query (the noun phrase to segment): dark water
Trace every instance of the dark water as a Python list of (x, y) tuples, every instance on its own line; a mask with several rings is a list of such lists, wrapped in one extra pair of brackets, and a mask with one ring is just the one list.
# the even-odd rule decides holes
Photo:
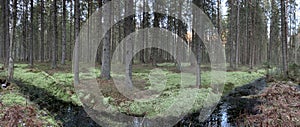
[[(251, 83), (235, 89), (227, 95), (222, 98), (220, 103), (216, 107), (212, 114), (203, 122), (199, 122), (199, 113), (190, 114), (180, 121), (174, 126), (179, 127), (203, 127), (221, 127), (225, 127), (238, 126), (239, 124), (236, 120), (240, 113), (249, 113), (254, 114), (258, 112), (252, 108), (260, 102), (254, 99), (240, 98), (244, 96), (256, 94), (263, 89), (266, 85), (266, 81), (263, 79), (259, 79)], [(85, 111), (83, 107), (74, 105), (75, 104), (65, 102), (51, 95), (44, 89), (29, 85), (25, 82), (21, 81), (17, 81), (17, 83), (21, 89), (24, 95), (28, 95), (30, 98), (30, 100), (37, 104), (42, 108), (47, 109), (50, 113), (56, 114), (56, 119), (62, 121), (61, 126), (68, 127), (99, 127), (99, 125), (90, 118)], [(139, 127), (141, 123), (141, 118), (136, 117), (132, 122), (132, 126)], [(148, 124), (146, 122), (144, 126)]]
[(243, 96), (253, 95), (257, 94), (267, 86), (267, 84), (264, 78), (261, 78), (243, 86), (239, 87), (236, 88), (227, 94), (228, 95), (223, 96), (220, 102), (216, 107), (214, 111), (210, 116), (210, 117), (203, 122), (198, 122), (200, 121), (196, 118), (199, 116), (199, 113), (195, 113), (191, 115), (186, 117), (180, 124), (180, 126), (189, 127), (187, 126), (212, 127), (235, 127), (242, 126), (243, 121), (242, 120), (238, 118), (243, 114), (256, 114), (260, 112), (258, 110), (254, 108), (257, 105), (263, 103), (259, 101), (259, 100), (251, 98), (244, 98)]

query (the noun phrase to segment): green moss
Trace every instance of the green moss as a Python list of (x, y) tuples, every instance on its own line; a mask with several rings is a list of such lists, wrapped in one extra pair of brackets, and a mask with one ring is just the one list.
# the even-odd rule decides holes
[(264, 73), (261, 73), (264, 71), (259, 71), (257, 72), (228, 72), (226, 75), (226, 82), (228, 82), (233, 83), (235, 87), (247, 84), (251, 82), (256, 79), (260, 78), (264, 76)]
[(11, 93), (7, 93), (1, 96), (0, 99), (3, 104), (9, 106), (17, 105), (21, 105), (25, 106), (27, 102), (26, 98), (24, 98), (21, 94), (17, 93), (13, 93), (15, 92)]
[[(119, 110), (122, 112), (128, 112), (135, 114), (140, 114), (147, 113), (147, 117), (151, 118), (159, 116), (171, 116), (176, 117), (183, 113), (186, 113), (193, 112), (199, 109), (204, 106), (209, 106), (215, 103), (220, 96), (215, 94), (211, 92), (211, 89), (183, 89), (176, 93), (171, 93), (171, 95), (161, 96), (151, 101), (147, 100), (137, 101), (131, 102), (127, 102), (120, 104)], [(209, 97), (209, 99), (206, 98)]]
[(14, 78), (22, 81), (28, 83), (28, 85), (32, 85), (36, 87), (45, 89), (48, 93), (62, 100), (67, 102), (71, 102), (76, 104), (80, 104), (80, 103), (79, 99), (76, 99), (76, 97), (71, 97), (76, 95), (71, 95), (66, 92), (66, 91), (70, 90), (75, 91), (72, 83), (73, 79), (72, 80), (73, 76), (72, 77), (70, 73), (57, 73), (53, 75), (55, 76), (47, 75), (43, 74), (45, 73), (35, 71), (33, 72), (26, 68), (27, 66), (28, 65), (20, 64), (16, 64), (17, 68), (15, 68), (14, 75), (15, 76)]
[[(147, 100), (129, 101), (123, 102), (118, 105), (113, 105), (113, 98), (110, 97), (104, 98), (101, 102), (109, 106), (115, 110), (117, 109), (122, 112), (127, 112), (135, 114), (140, 114), (147, 113), (147, 117), (153, 117), (159, 115), (165, 115), (176, 116), (181, 113), (187, 108), (192, 112), (197, 110), (204, 106), (208, 106), (214, 104), (221, 95), (213, 93), (210, 87), (211, 83), (217, 84), (222, 82), (225, 78), (220, 78), (212, 80), (212, 75), (220, 74), (217, 72), (202, 72), (201, 77), (201, 81), (202, 89), (191, 89), (190, 87), (196, 85), (196, 77), (194, 74), (184, 73), (174, 73), (164, 68), (156, 69), (148, 66), (144, 68), (136, 68), (133, 73), (134, 79), (144, 79), (146, 83), (151, 85), (147, 86), (146, 89), (158, 91), (160, 92), (160, 96), (156, 98)], [(81, 104), (78, 98), (75, 94), (69, 94), (65, 91), (74, 90), (73, 83), (73, 74), (70, 72), (58, 72), (48, 76), (39, 71), (29, 72), (26, 64), (17, 64), (17, 68), (15, 70), (15, 78), (19, 79), (31, 85), (47, 90), (48, 93), (67, 102), (71, 102), (79, 105)], [(259, 71), (248, 73), (250, 72), (228, 72), (224, 73), (226, 75), (225, 91), (229, 91), (235, 87), (243, 85), (263, 76), (266, 72), (262, 70), (257, 70)], [(90, 69), (90, 73), (81, 73), (80, 77), (85, 79), (97, 77), (100, 73), (100, 69)], [(97, 102), (87, 95), (81, 94), (77, 95), (91, 103), (95, 103)], [(172, 63), (164, 63), (158, 65), (162, 67), (167, 67), (176, 66)], [(170, 114), (164, 114), (164, 112), (170, 110), (175, 110)], [(125, 77), (118, 74), (112, 74), (113, 77)], [(193, 105), (187, 105), (191, 107), (185, 107), (187, 103)]]
[[(162, 67), (175, 67), (175, 63), (158, 63), (157, 66)], [(183, 67), (187, 67), (190, 66), (190, 63), (181, 63), (182, 68)]]
[[(174, 104), (183, 106), (187, 103), (193, 103), (187, 98), (195, 98), (192, 108), (192, 112), (197, 110), (204, 106), (208, 106), (216, 103), (218, 99), (221, 95), (217, 94), (214, 94), (210, 88), (211, 83), (220, 83), (225, 82), (225, 91), (229, 91), (236, 87), (252, 82), (252, 81), (261, 77), (266, 73), (262, 69), (255, 72), (228, 72), (224, 73), (216, 72), (202, 72), (201, 77), (202, 79), (201, 84), (204, 89), (189, 89), (190, 86), (196, 85), (196, 77), (194, 74), (184, 73), (174, 73), (163, 69), (161, 70), (149, 70), (149, 73), (145, 73), (148, 71), (142, 71), (134, 73), (134, 76), (136, 76), (146, 80), (148, 84), (153, 84), (147, 88), (151, 90), (162, 90), (160, 96), (156, 98), (151, 101), (149, 100), (129, 102), (122, 103), (118, 109), (125, 112), (129, 111), (135, 114), (141, 114), (147, 112), (148, 117), (155, 116), (164, 112), (169, 109), (167, 108), (173, 107), (172, 110), (176, 110), (171, 115), (176, 116), (181, 112), (184, 107), (178, 106), (171, 106)], [(212, 75), (218, 75), (219, 74), (226, 74), (226, 81), (224, 77), (212, 80), (211, 81)], [(159, 66), (172, 66), (172, 64), (166, 63), (164, 64), (159, 64)], [(148, 75), (154, 75), (152, 77)], [(164, 79), (167, 82), (163, 82)], [(185, 97), (179, 97), (183, 95)], [(190, 94), (194, 94), (193, 96)]]
[(175, 65), (175, 63), (160, 63), (156, 65), (159, 65), (157, 66), (166, 67), (174, 67)]

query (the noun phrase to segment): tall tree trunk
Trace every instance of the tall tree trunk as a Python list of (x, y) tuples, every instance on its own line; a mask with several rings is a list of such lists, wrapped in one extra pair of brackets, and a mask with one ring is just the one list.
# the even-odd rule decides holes
[(79, 38), (78, 38), (80, 27), (80, 7), (79, 0), (75, 0), (75, 9), (74, 7), (75, 13), (74, 11), (75, 19), (75, 36), (74, 34), (75, 40), (74, 57), (74, 83), (75, 85), (79, 85), (80, 81), (79, 83)]
[(221, 0), (217, 0), (217, 22), (218, 34), (221, 34), (221, 7), (220, 9), (221, 4)]
[(239, 23), (240, 13), (240, 5), (239, 0), (235, 1), (237, 2), (237, 14), (236, 25), (237, 23), (236, 27), (236, 31), (237, 29), (236, 34), (236, 41), (235, 45), (236, 43), (235, 47), (236, 45), (235, 54), (235, 69), (239, 68), (238, 67), (239, 61), (239, 45), (240, 41), (239, 43), (240, 39), (239, 35), (240, 33), (240, 27)]
[(27, 31), (28, 33), (27, 26), (27, 18), (28, 18), (27, 16), (28, 0), (24, 0), (23, 3), (23, 15), (22, 19), (23, 17), (22, 22), (22, 39), (21, 52), (20, 56), (22, 61), (26, 61), (27, 59), (27, 47), (28, 49), (27, 42)]
[(0, 18), (1, 23), (0, 25), (1, 29), (0, 32), (1, 30), (0, 39), (1, 39), (0, 42), (0, 59), (2, 63), (2, 61), (5, 62), (4, 52), (5, 50), (4, 51), (5, 47), (4, 48), (5, 38), (4, 40), (5, 36), (4, 38), (5, 29), (4, 24), (1, 24), (5, 22), (4, 19), (5, 21), (5, 3), (3, 2), (1, 2), (1, 20)]
[(287, 28), (286, 15), (286, 11), (285, 0), (281, 0), (281, 34), (282, 38), (281, 36), (282, 46), (282, 54), (283, 70), (283, 74), (284, 78), (287, 78), (288, 76), (288, 70), (287, 53)]
[(231, 5), (230, 3), (231, 8), (230, 13), (230, 35), (229, 40), (231, 45), (229, 46), (231, 46), (230, 51), (230, 67), (233, 68), (234, 68), (234, 37), (233, 39), (234, 35), (233, 37), (234, 29), (234, 22), (233, 24), (234, 20), (234, 5), (233, 7), (234, 0), (231, 0)]
[(33, 44), (34, 38), (33, 40), (34, 30), (34, 23), (33, 19), (34, 15), (32, 14), (34, 14), (33, 9), (33, 0), (31, 0), (30, 6), (31, 6), (30, 14), (31, 12), (30, 17), (31, 24), (30, 33), (30, 40), (29, 49), (30, 47), (29, 52), (29, 63), (30, 67), (33, 67)]
[[(271, 0), (271, 17), (270, 21), (271, 20), (270, 24), (269, 28), (270, 26), (270, 35), (268, 49), (268, 58), (267, 56), (269, 67), (272, 62), (272, 51), (274, 50), (273, 48), (273, 44), (276, 45), (278, 41), (278, 38), (279, 34), (278, 36), (279, 31), (278, 27), (279, 21), (278, 13), (279, 13), (278, 7), (275, 0)], [(276, 55), (275, 53), (274, 56)]]
[(5, 4), (6, 4), (5, 11), (5, 15), (6, 15), (5, 19), (5, 23), (6, 29), (5, 29), (7, 32), (5, 34), (6, 37), (4, 38), (6, 39), (5, 42), (6, 42), (5, 44), (6, 50), (5, 55), (6, 53), (6, 59), (5, 66), (8, 66), (9, 60), (9, 54), (10, 50), (9, 52), (10, 42), (10, 36), (9, 32), (10, 30), (9, 26), (10, 10), (9, 8), (10, 4), (10, 0), (4, 0), (6, 1)]
[(44, 33), (45, 29), (44, 20), (44, 0), (39, 0), (41, 1), (40, 6), (40, 19), (41, 29), (40, 38), (39, 53), (39, 59), (42, 63), (44, 60)]
[(245, 48), (244, 55), (244, 64), (247, 64), (248, 63), (248, 59), (247, 58), (249, 54), (248, 55), (249, 50), (248, 45), (249, 47), (249, 31), (248, 33), (249, 29), (249, 16), (248, 18), (249, 14), (249, 1), (245, 1), (246, 3), (246, 24), (245, 37), (246, 43), (244, 45), (244, 50)]
[[(196, 73), (196, 87), (200, 88), (201, 86), (201, 44), (202, 42), (200, 38), (198, 37), (203, 35), (201, 35), (195, 36), (197, 35), (196, 32), (193, 31), (192, 40), (193, 45), (195, 46), (196, 62), (197, 62), (196, 64), (197, 68)], [(203, 20), (201, 19), (197, 19), (197, 17), (193, 16), (192, 23), (193, 21), (193, 27), (197, 27), (198, 26), (197, 23), (198, 20)], [(200, 1), (194, 0), (193, 1), (193, 3), (199, 6), (201, 5)], [(194, 13), (197, 10), (193, 10)], [(199, 24), (201, 25), (203, 24)], [(201, 27), (203, 26), (199, 26)]]
[[(127, 85), (131, 88), (133, 87), (132, 82), (132, 70), (133, 54), (133, 40), (132, 36), (128, 42), (127, 40), (126, 47), (126, 60), (125, 64), (126, 66), (126, 81)], [(128, 36), (132, 31), (133, 33), (134, 29), (133, 17), (130, 16), (125, 22), (125, 31), (126, 33), (124, 34)], [(129, 0), (129, 1), (125, 3), (125, 13), (128, 14), (132, 14), (133, 12), (133, 0)]]
[[(250, 37), (249, 42), (250, 40), (249, 47), (249, 61), (250, 69), (254, 68), (253, 67), (253, 61), (254, 61), (253, 57), (254, 47), (253, 49), (254, 45), (254, 40), (255, 42), (254, 37), (254, 27), (255, 23), (254, 16), (254, 9), (256, 9), (252, 6), (251, 5), (253, 4), (249, 5), (251, 6), (250, 11), (251, 9), (251, 15), (250, 13), (251, 21), (249, 27), (249, 39)], [(252, 3), (252, 1), (253, 0), (250, 0), (250, 3)]]
[[(142, 50), (140, 52), (140, 61), (141, 63), (145, 63), (145, 53), (146, 49), (144, 49)], [(145, 21), (147, 17), (145, 16), (148, 14), (144, 13), (142, 15), (143, 20), (142, 21), (142, 28), (145, 29), (146, 27), (146, 22)], [(145, 41), (146, 38), (144, 37), (146, 36), (144, 31), (143, 34), (143, 40), (142, 44), (141, 44), (143, 48), (144, 48), (146, 42)], [(143, 2), (143, 8), (142, 6), (143, 11), (141, 12), (145, 12), (146, 4), (145, 6), (146, 0), (141, 1)]]
[(10, 47), (9, 58), (8, 73), (8, 81), (11, 81), (13, 79), (14, 69), (14, 57), (13, 59), (14, 53), (14, 44), (16, 41), (16, 29), (17, 13), (17, 0), (13, 0), (13, 10), (12, 17), (13, 15), (12, 20), (12, 31), (10, 43)]
[(3, 50), (1, 52), (3, 51), (3, 59), (5, 60), (4, 64), (5, 68), (8, 64), (9, 54), (9, 45), (10, 41), (9, 30), (9, 0), (3, 0), (2, 3), (2, 20), (3, 22), (2, 26), (3, 32), (2, 30), (3, 35), (2, 40), (3, 38)]
[(58, 35), (57, 30), (57, 0), (54, 0), (53, 3), (53, 12), (52, 16), (53, 22), (52, 21), (53, 27), (53, 35), (52, 50), (52, 66), (51, 64), (52, 69), (56, 69), (57, 67), (57, 46), (58, 38), (57, 40)]
[(72, 41), (73, 43), (73, 36), (72, 36), (74, 28), (73, 27), (73, 21), (74, 17), (72, 16), (74, 16), (72, 12), (73, 12), (73, 1), (70, 1), (70, 13), (69, 11), (70, 15), (69, 19), (70, 17), (69, 22), (70, 27), (69, 30), (69, 43), (70, 41), (69, 48), (69, 57), (68, 58), (71, 62), (72, 58), (73, 52), (72, 52), (74, 48), (73, 45)]
[(201, 40), (200, 39), (196, 37), (197, 39), (196, 38), (197, 42), (197, 50), (196, 53), (197, 51), (196, 57), (197, 55), (197, 76), (196, 81), (196, 85), (199, 89), (201, 86)]
[[(158, 48), (156, 48), (158, 46), (159, 40), (157, 36), (158, 33), (157, 33), (153, 35), (152, 44), (153, 47), (156, 47), (154, 48), (151, 48), (150, 58), (152, 65), (153, 66), (157, 66), (158, 54)], [(158, 13), (153, 13), (154, 17), (153, 26), (155, 28), (159, 28), (160, 16), (162, 16)], [(159, 7), (158, 8), (159, 4), (159, 0), (155, 0), (154, 3), (153, 8), (154, 8), (158, 9)]]
[[(107, 80), (111, 78), (110, 73), (111, 69), (110, 60), (111, 62), (110, 53), (110, 47), (111, 33), (109, 32), (108, 31), (105, 35), (103, 42), (102, 56), (102, 60), (101, 73), (100, 77), (106, 80)], [(103, 29), (110, 26), (111, 20), (110, 22), (111, 17), (110, 14), (111, 10), (111, 6), (107, 6), (103, 11), (102, 13), (103, 15)], [(107, 0), (104, 0), (104, 4), (105, 4), (110, 1)]]
[(66, 36), (67, 32), (66, 27), (66, 0), (61, 1), (63, 2), (62, 5), (63, 3), (63, 8), (62, 23), (62, 51), (61, 64), (63, 65), (65, 64), (66, 54), (66, 38), (67, 40)]
[[(176, 67), (178, 71), (181, 71), (181, 64), (183, 60), (183, 56), (184, 58), (183, 54), (185, 54), (180, 51), (183, 51), (182, 46), (182, 44), (180, 40), (183, 34), (183, 28), (182, 24), (180, 20), (177, 20), (177, 28), (178, 26), (177, 30), (178, 30), (177, 32), (178, 36), (176, 41), (177, 45), (177, 51), (176, 56), (177, 58)], [(178, 11), (178, 18), (181, 19), (182, 17), (182, 13), (183, 9), (182, 6), (178, 7), (179, 10)], [(179, 5), (184, 5), (183, 4), (183, 1), (182, 0), (178, 0), (180, 1), (177, 1)]]

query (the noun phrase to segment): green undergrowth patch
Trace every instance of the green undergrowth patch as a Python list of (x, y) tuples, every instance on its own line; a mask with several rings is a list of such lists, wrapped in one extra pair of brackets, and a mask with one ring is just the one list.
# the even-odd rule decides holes
[(264, 70), (259, 70), (255, 72), (227, 72), (226, 75), (226, 84), (225, 82), (223, 93), (225, 93), (225, 94), (229, 92), (235, 88), (236, 87), (237, 87), (250, 83), (255, 80), (259, 78), (264, 77), (266, 73), (265, 72)]
[[(175, 67), (175, 63), (158, 63), (157, 66), (164, 67)], [(181, 63), (181, 65), (182, 67), (186, 67), (190, 66), (190, 63)]]
[(259, 70), (255, 72), (227, 72), (226, 75), (226, 83), (233, 83), (235, 87), (241, 86), (249, 83), (256, 79), (263, 77), (265, 75), (265, 71), (263, 70)]
[(19, 105), (25, 106), (28, 102), (26, 98), (21, 95), (20, 93), (16, 92), (5, 92), (1, 93), (2, 95), (0, 97), (0, 99), (2, 103), (3, 104), (8, 106)]
[[(112, 102), (106, 104), (114, 105), (114, 109), (123, 112), (135, 114), (147, 114), (148, 117), (153, 117), (159, 115), (163, 115), (178, 116), (186, 107), (184, 106), (189, 106), (189, 112), (193, 112), (205, 106), (209, 106), (217, 102), (221, 95), (214, 93), (216, 88), (211, 85), (213, 81), (215, 86), (222, 87), (221, 82), (225, 83), (225, 91), (229, 91), (236, 87), (249, 83), (254, 80), (261, 77), (266, 73), (262, 70), (258, 70), (254, 72), (225, 72), (226, 78), (212, 79), (212, 75), (216, 75), (218, 73), (207, 71), (203, 71), (201, 75), (201, 89), (194, 88), (196, 85), (196, 78), (195, 74), (183, 73), (176, 73), (171, 71), (166, 67), (174, 65), (168, 64), (161, 64), (159, 68), (147, 67), (143, 68), (142, 64), (133, 69), (133, 79), (142, 80), (145, 82), (138, 82), (148, 84), (143, 86), (145, 90), (155, 91), (159, 92), (158, 96), (153, 99), (149, 99), (134, 101), (123, 101), (119, 103), (112, 103), (117, 99), (107, 95), (103, 101)], [(50, 69), (48, 68), (38, 68), (31, 69), (25, 64), (16, 64), (15, 73), (14, 75), (16, 79), (26, 83), (27, 85), (31, 85), (45, 90), (50, 94), (64, 101), (73, 103), (77, 105), (81, 105), (80, 101), (74, 92), (75, 90), (73, 84), (73, 76), (72, 72), (54, 71), (47, 73), (48, 70), (41, 70), (44, 69)], [(100, 69), (90, 69), (90, 73), (81, 73), (80, 77), (84, 79), (95, 78), (100, 74)], [(164, 114), (164, 112), (169, 110), (173, 110), (172, 114)], [(118, 77), (118, 74), (112, 74), (112, 77)], [(81, 96), (88, 98), (86, 94)], [(20, 102), (22, 102), (22, 98), (19, 98)], [(114, 84), (110, 85), (114, 87)]]
[(65, 74), (61, 73), (61, 75), (57, 74), (56, 77), (54, 77), (48, 74), (41, 70), (37, 69), (31, 69), (27, 68), (27, 65), (23, 64), (17, 64), (15, 69), (14, 72), (14, 78), (21, 81), (26, 83), (27, 85), (31, 85), (45, 90), (50, 94), (66, 102), (71, 102), (75, 104), (80, 104), (80, 102), (77, 97), (74, 93), (74, 87), (72, 86), (70, 74)]
[(200, 109), (205, 106), (211, 106), (217, 102), (220, 96), (211, 92), (211, 89), (183, 89), (177, 92), (175, 91), (170, 92), (172, 91), (162, 93), (160, 96), (152, 100), (146, 100), (132, 101), (134, 102), (129, 101), (123, 102), (117, 107), (120, 112), (124, 112), (134, 114), (146, 114), (148, 118), (151, 118), (159, 116), (165, 116), (176, 117), (181, 115), (182, 114), (191, 113), (196, 111)]
[[(114, 106), (115, 110), (117, 110), (131, 114), (147, 114), (147, 117), (152, 117), (162, 115), (164, 115), (164, 111), (173, 110), (169, 116), (176, 116), (180, 114), (186, 107), (184, 106), (191, 106), (189, 111), (193, 112), (200, 109), (204, 106), (210, 106), (218, 101), (217, 99), (222, 95), (214, 93), (212, 88), (215, 88), (210, 84), (213, 82), (225, 83), (225, 91), (229, 91), (236, 87), (249, 83), (256, 79), (260, 78), (266, 73), (262, 70), (254, 72), (225, 72), (227, 78), (221, 79), (212, 79), (212, 75), (217, 74), (224, 74), (220, 72), (202, 72), (201, 76), (202, 80), (201, 84), (203, 88), (199, 89), (192, 88), (196, 85), (196, 78), (194, 74), (182, 73), (175, 73), (163, 68), (157, 68), (147, 71), (136, 71), (133, 73), (134, 79), (141, 79), (145, 80), (148, 85), (146, 89), (160, 92), (158, 97), (151, 99), (128, 101), (121, 102), (120, 104)], [(107, 97), (103, 100), (106, 100), (106, 104), (109, 104), (110, 101), (113, 106), (116, 98)]]
[[(170, 89), (178, 87), (188, 87), (195, 86), (196, 82), (196, 77), (194, 74), (186, 73), (174, 73), (165, 69), (154, 69), (147, 72), (145, 74), (145, 71), (132, 73), (134, 74), (133, 75), (139, 78), (143, 79), (147, 81), (147, 83), (152, 84), (154, 84), (149, 87), (149, 89), (156, 86), (160, 87), (158, 89), (164, 88), (166, 89)], [(238, 87), (249, 83), (256, 79), (263, 77), (265, 75), (265, 71), (263, 70), (258, 70), (254, 72), (243, 72), (239, 71), (235, 72), (220, 72), (220, 74), (225, 74), (226, 76), (225, 77), (221, 76), (219, 77), (217, 76), (212, 79), (212, 75), (219, 74), (218, 72), (206, 71), (202, 72), (201, 75), (201, 86), (205, 88), (211, 87), (213, 82), (225, 83), (225, 91), (227, 86), (228, 85), (233, 87)]]

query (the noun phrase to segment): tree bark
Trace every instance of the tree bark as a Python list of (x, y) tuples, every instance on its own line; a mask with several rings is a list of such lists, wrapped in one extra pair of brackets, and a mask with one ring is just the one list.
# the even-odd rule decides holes
[(30, 16), (31, 25), (30, 32), (30, 40), (29, 49), (30, 47), (29, 52), (29, 63), (30, 67), (33, 67), (33, 56), (34, 58), (33, 53), (33, 41), (34, 41), (33, 37), (34, 33), (34, 23), (33, 19), (34, 15), (32, 14), (34, 14), (33, 9), (33, 0), (31, 0), (30, 5), (31, 6), (30, 10), (31, 8), (30, 13), (31, 13)]
[[(133, 40), (132, 36), (128, 42), (127, 40), (126, 47), (126, 60), (125, 64), (126, 66), (126, 82), (129, 88), (131, 88), (133, 87), (132, 82), (132, 69), (133, 53)], [(124, 34), (128, 36), (132, 31), (133, 33), (134, 29), (133, 17), (130, 16), (125, 22), (125, 31), (126, 33)], [(125, 3), (125, 13), (128, 14), (132, 14), (133, 12), (133, 0), (129, 0), (129, 1)]]
[(74, 57), (74, 83), (75, 85), (79, 85), (80, 81), (79, 83), (79, 38), (78, 38), (80, 27), (80, 9), (79, 0), (75, 0), (75, 6), (74, 11), (75, 9), (74, 13), (75, 17), (75, 34), (74, 36), (75, 40)]
[(237, 2), (237, 14), (236, 25), (237, 23), (236, 27), (236, 31), (237, 29), (236, 34), (236, 40), (235, 47), (236, 45), (235, 49), (236, 47), (235, 52), (235, 69), (239, 68), (238, 67), (239, 61), (239, 42), (240, 44), (239, 40), (240, 41), (239, 35), (240, 31), (240, 27), (239, 29), (240, 25), (239, 26), (240, 11), (239, 0), (235, 1)]
[(282, 60), (283, 64), (282, 62), (283, 68), (283, 77), (286, 78), (288, 77), (288, 70), (287, 53), (287, 26), (286, 17), (285, 0), (281, 0), (281, 34), (282, 38), (281, 36), (282, 46)]
[(39, 53), (39, 59), (42, 63), (44, 60), (44, 33), (45, 29), (44, 20), (44, 0), (39, 0), (41, 1), (40, 6), (40, 19), (41, 29), (40, 38)]
[(66, 38), (67, 40), (66, 36), (67, 32), (66, 27), (66, 0), (61, 1), (64, 3), (62, 3), (63, 5), (63, 9), (62, 24), (62, 51), (61, 64), (63, 65), (65, 64), (66, 54)]
[(230, 49), (230, 67), (233, 68), (234, 68), (234, 53), (235, 55), (234, 50), (234, 40), (233, 36), (234, 30), (234, 22), (233, 24), (234, 20), (234, 11), (233, 7), (234, 8), (233, 4), (234, 0), (231, 0), (231, 5), (230, 3), (231, 8), (230, 13), (230, 35), (229, 39), (231, 48)]
[[(175, 63), (176, 65), (176, 69), (179, 71), (181, 71), (181, 64), (183, 60), (183, 59), (184, 56), (183, 55), (182, 57), (183, 53), (179, 51), (182, 51), (182, 42), (181, 44), (180, 40), (183, 34), (182, 30), (183, 32), (183, 29), (182, 24), (180, 20), (177, 20), (177, 23), (175, 27), (177, 27), (177, 33), (178, 37), (176, 39), (176, 46), (177, 44), (176, 48), (177, 52), (176, 50), (176, 55), (177, 59)], [(179, 7), (178, 8), (178, 18), (182, 18), (182, 13), (183, 9), (181, 6)], [(178, 1), (177, 1), (180, 6), (181, 5), (184, 3), (182, 2), (184, 1), (180, 0)]]
[(3, 54), (3, 58), (5, 62), (4, 63), (4, 67), (7, 67), (8, 63), (9, 55), (9, 46), (10, 42), (9, 27), (9, 0), (3, 0), (2, 3), (2, 19), (3, 23), (2, 26), (3, 32), (2, 30), (3, 38), (2, 36), (3, 42), (3, 48), (2, 46), (3, 50), (1, 51)]
[[(145, 13), (143, 13), (141, 18), (144, 18), (139, 20), (142, 20), (142, 28), (145, 29), (146, 28), (146, 24), (147, 14)], [(142, 50), (140, 52), (140, 61), (141, 63), (145, 63), (145, 53), (146, 49), (144, 49)], [(146, 42), (145, 41), (146, 38), (144, 37), (146, 36), (144, 32), (143, 34), (143, 40), (142, 44), (141, 44), (143, 48), (144, 48)], [(143, 11), (141, 12), (145, 12), (146, 4), (145, 6), (146, 0), (142, 0), (143, 4), (143, 8), (142, 6)]]
[[(108, 31), (105, 35), (103, 42), (102, 53), (102, 60), (101, 73), (100, 77), (103, 79), (108, 80), (112, 77), (110, 75), (111, 67), (110, 62), (111, 60), (110, 55), (110, 51), (111, 33), (109, 32)], [(111, 6), (107, 6), (103, 11), (102, 13), (103, 15), (103, 25), (101, 26), (105, 27), (103, 29), (110, 26), (111, 21), (110, 20), (111, 18), (110, 14), (111, 10)], [(104, 0), (104, 4), (105, 4), (110, 1), (107, 0)]]
[(220, 10), (221, 3), (221, 0), (217, 0), (217, 22), (218, 34), (221, 34), (221, 14), (220, 16), (221, 12), (221, 8)]
[[(279, 13), (278, 7), (275, 1), (276, 0), (271, 0), (271, 14), (270, 31), (270, 35), (268, 49), (268, 55), (267, 57), (269, 66), (272, 62), (272, 58), (273, 56), (272, 51), (274, 50), (273, 43), (275, 46), (278, 42), (279, 31), (278, 27), (279, 21), (278, 13)], [(274, 56), (276, 55), (275, 53)], [(275, 62), (274, 60), (273, 62)]]
[(14, 57), (13, 59), (14, 53), (14, 42), (16, 42), (16, 29), (17, 13), (17, 0), (13, 0), (13, 10), (12, 17), (13, 15), (12, 22), (12, 31), (10, 43), (10, 47), (9, 58), (8, 73), (8, 81), (9, 81), (13, 80), (14, 68)]
[(23, 15), (22, 19), (23, 17), (22, 22), (22, 40), (21, 49), (20, 53), (21, 52), (20, 56), (22, 61), (26, 61), (27, 59), (27, 41), (28, 43), (27, 38), (27, 31), (28, 33), (27, 25), (27, 21), (28, 15), (27, 10), (28, 2), (29, 1), (25, 0), (23, 4)]
[(73, 52), (72, 52), (74, 48), (73, 45), (72, 41), (73, 43), (73, 35), (72, 37), (73, 33), (73, 29), (74, 31), (73, 25), (73, 21), (74, 17), (72, 16), (74, 16), (72, 12), (73, 12), (73, 1), (70, 1), (70, 13), (69, 11), (70, 15), (69, 19), (70, 17), (69, 26), (70, 24), (69, 33), (69, 43), (70, 41), (69, 48), (69, 53), (68, 58), (71, 62), (72, 60), (72, 58)]
[(53, 35), (52, 50), (52, 69), (56, 69), (57, 67), (57, 46), (58, 38), (57, 40), (58, 35), (57, 30), (57, 0), (54, 0), (53, 3), (53, 12), (52, 16), (53, 22), (52, 21), (53, 25)]
[[(5, 44), (4, 46), (5, 41), (4, 37), (5, 33), (5, 29), (4, 24), (1, 24), (0, 24), (1, 29), (0, 40), (1, 38), (0, 43), (0, 60), (4, 62), (5, 62), (4, 58), (5, 60), (4, 54)], [(4, 23), (5, 21), (4, 22), (5, 18), (5, 3), (3, 2), (1, 2), (1, 20), (0, 18), (1, 23), (3, 22)]]

